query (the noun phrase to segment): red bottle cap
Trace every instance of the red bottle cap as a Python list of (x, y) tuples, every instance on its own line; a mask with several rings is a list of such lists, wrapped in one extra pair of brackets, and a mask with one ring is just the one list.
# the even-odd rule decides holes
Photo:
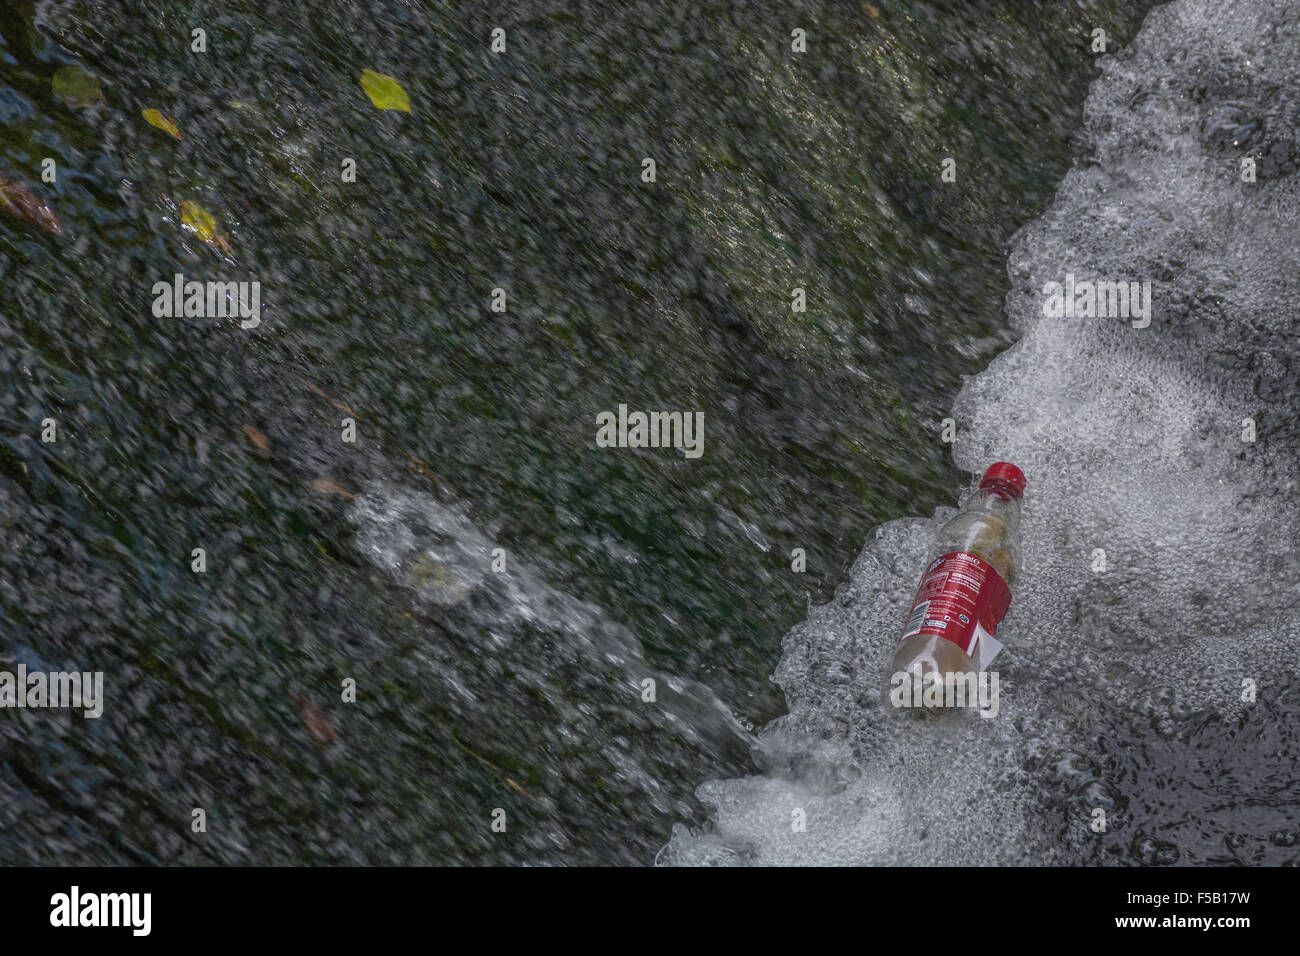
[(1004, 492), (1017, 499), (1022, 498), (1026, 483), (1026, 479), (1022, 471), (1016, 465), (1006, 462), (996, 462), (987, 469), (980, 483), (980, 488)]

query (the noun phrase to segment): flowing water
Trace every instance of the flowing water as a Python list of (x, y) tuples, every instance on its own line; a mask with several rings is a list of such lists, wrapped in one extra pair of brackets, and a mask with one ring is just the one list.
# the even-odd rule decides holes
[[(811, 2), (786, 18), (760, 3), (532, 3), (506, 15), (487, 3), (340, 3), (45, 0), (0, 9), (0, 175), (20, 181), (60, 216), (62, 236), (0, 218), (0, 668), (104, 671), (104, 716), (33, 710), (0, 712), (0, 863), (538, 863), (982, 861), (1287, 862), (1295, 858), (1294, 577), (1296, 13), (1268, 3), (1201, 5), (1112, 4)], [(1026, 565), (1005, 630), (1001, 716), (919, 730), (882, 712), (876, 688), (934, 528), (970, 472), (1000, 456), (1026, 468)], [(1066, 273), (1153, 280), (1152, 323), (1041, 319), (1040, 287)], [(705, 453), (597, 448), (595, 418), (619, 406), (705, 413)], [(175, 276), (261, 282), (261, 324), (154, 316), (152, 287)], [(411, 112), (376, 110), (357, 81), (365, 67), (400, 79)], [(99, 79), (103, 98), (75, 106), (51, 93), (54, 74), (74, 65)], [(227, 240), (216, 247), (183, 228), (186, 202), (211, 212)], [(181, 140), (143, 120), (148, 108), (174, 118)], [(1241, 184), (1236, 163), (1259, 157), (1258, 183)], [(1111, 55), (1088, 50), (1096, 27), (1110, 35)], [(1258, 680), (1258, 701), (1241, 704), (1242, 677)], [(947, 416), (958, 419), (956, 445), (938, 439)], [(1106, 834), (1088, 827), (1096, 805), (1110, 815)], [(791, 51), (793, 28), (807, 30), (808, 53)]]
[[(1086, 102), (1084, 158), (1065, 177), (1048, 212), (1019, 232), (1012, 243), (1007, 311), (1021, 340), (961, 388), (955, 410), (962, 429), (954, 459), (972, 472), (997, 459), (1015, 460), (1031, 478), (1024, 519), (1025, 566), (1006, 628), (999, 714), (916, 727), (879, 704), (880, 671), (942, 518), (890, 521), (876, 530), (840, 593), (787, 635), (777, 675), (791, 710), (763, 731), (768, 766), (761, 776), (707, 783), (699, 795), (716, 813), (712, 828), (695, 834), (680, 826), (662, 859), (675, 862), (1299, 864), (1297, 763), (1300, 728), (1294, 648), (1300, 633), (1300, 596), (1293, 584), (1297, 540), (1296, 367), (1298, 216), (1300, 8), (1285, 3), (1182, 2), (1155, 10), (1125, 52), (1107, 61)], [(1151, 279), (1155, 306), (1150, 319), (1046, 317), (1044, 287), (1071, 272), (1082, 278)], [(1255, 183), (1242, 182), (1241, 156), (1259, 157)], [(1242, 440), (1246, 418), (1259, 429), (1254, 442)], [(805, 832), (791, 825), (797, 809), (807, 821)]]

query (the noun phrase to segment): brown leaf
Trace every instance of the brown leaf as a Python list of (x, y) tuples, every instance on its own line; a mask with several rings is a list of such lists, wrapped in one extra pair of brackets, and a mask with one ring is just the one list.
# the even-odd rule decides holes
[(349, 492), (330, 479), (324, 478), (316, 479), (309, 483), (309, 487), (313, 490), (325, 494), (331, 494), (351, 499), (356, 497), (354, 494)]
[(408, 460), (414, 465), (413, 470), (437, 483), (439, 486), (446, 487), (444, 483), (432, 472), (427, 462), (413, 455), (408, 455)]
[(270, 442), (266, 435), (251, 425), (244, 425), (241, 430), (245, 435), (259, 451), (264, 459), (269, 456), (270, 448)]
[(327, 716), (322, 710), (306, 698), (300, 697), (297, 700), (304, 723), (312, 737), (319, 742), (330, 742), (338, 740), (338, 736)]
[(317, 386), (307, 380), (300, 378), (299, 380), (313, 393), (327, 400), (337, 408), (359, 421), (363, 420), (361, 416), (353, 411), (347, 406), (340, 403), (334, 399)]
[(54, 213), (35, 196), (11, 179), (0, 177), (0, 207), (13, 216), (55, 234), (62, 235), (64, 230)]

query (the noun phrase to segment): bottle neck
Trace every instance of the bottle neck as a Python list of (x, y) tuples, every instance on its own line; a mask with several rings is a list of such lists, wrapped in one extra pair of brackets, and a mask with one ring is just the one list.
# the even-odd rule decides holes
[(1020, 500), (1006, 490), (995, 487), (979, 489), (970, 506), (971, 510), (998, 515), (1013, 524), (1018, 523), (1020, 515)]

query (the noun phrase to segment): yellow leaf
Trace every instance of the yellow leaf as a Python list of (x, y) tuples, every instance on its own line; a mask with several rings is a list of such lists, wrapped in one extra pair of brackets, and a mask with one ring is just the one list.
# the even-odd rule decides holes
[(364, 69), (359, 80), (363, 88), (377, 108), (410, 112), (410, 101), (404, 89), (395, 78), (369, 69)]
[(166, 132), (180, 142), (183, 138), (178, 127), (174, 121), (158, 110), (150, 108), (142, 111), (143, 118), (153, 126)]
[(183, 226), (194, 232), (197, 237), (229, 253), (230, 248), (225, 236), (219, 234), (216, 220), (212, 215), (195, 202), (187, 200), (182, 202), (180, 208)]
[(193, 231), (203, 241), (211, 242), (215, 240), (217, 232), (217, 226), (215, 218), (198, 204), (189, 200), (181, 202), (182, 223)]

